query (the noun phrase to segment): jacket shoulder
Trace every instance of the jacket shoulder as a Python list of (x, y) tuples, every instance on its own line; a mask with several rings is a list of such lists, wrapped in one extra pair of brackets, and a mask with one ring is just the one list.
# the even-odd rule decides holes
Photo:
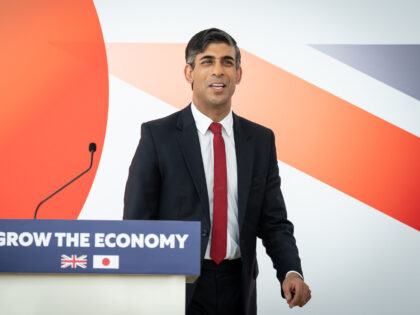
[(183, 110), (181, 110), (174, 113), (164, 117), (149, 121), (145, 122), (144, 125), (146, 125), (150, 128), (154, 130), (158, 129), (162, 129), (174, 127), (176, 126), (178, 119), (182, 111)]
[(274, 134), (272, 130), (262, 125), (242, 117), (235, 115), (237, 120), (240, 124), (242, 129), (246, 130), (249, 134), (263, 136), (270, 136)]

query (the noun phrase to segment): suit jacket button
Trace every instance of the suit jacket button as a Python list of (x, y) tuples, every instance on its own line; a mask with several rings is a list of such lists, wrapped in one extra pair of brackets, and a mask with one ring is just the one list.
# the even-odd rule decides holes
[(206, 237), (208, 236), (208, 232), (206, 231), (202, 231), (201, 236)]

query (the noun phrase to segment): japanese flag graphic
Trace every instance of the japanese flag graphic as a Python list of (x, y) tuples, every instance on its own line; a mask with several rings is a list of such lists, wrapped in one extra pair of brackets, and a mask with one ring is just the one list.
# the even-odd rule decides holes
[(93, 268), (100, 269), (119, 269), (119, 256), (117, 255), (94, 255), (93, 258)]

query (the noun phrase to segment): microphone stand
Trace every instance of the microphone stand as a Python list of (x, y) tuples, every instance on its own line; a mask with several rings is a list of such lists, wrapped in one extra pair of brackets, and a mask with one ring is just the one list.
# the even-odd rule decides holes
[(93, 157), (94, 153), (96, 150), (96, 144), (94, 143), (90, 143), (89, 148), (90, 153), (91, 151), (91, 159), (90, 163), (89, 168), (84, 171), (69, 182), (60, 188), (52, 194), (40, 202), (36, 208), (35, 212), (34, 213), (34, 219), (37, 219), (37, 214), (40, 206), (49, 199), (65, 188), (79, 178), (89, 171), (91, 169), (93, 162)]

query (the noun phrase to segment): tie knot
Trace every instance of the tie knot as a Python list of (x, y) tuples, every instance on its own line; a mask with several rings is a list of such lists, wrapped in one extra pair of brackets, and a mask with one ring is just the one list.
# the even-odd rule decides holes
[(214, 133), (212, 134), (221, 134), (222, 129), (222, 125), (219, 123), (214, 122), (210, 125), (209, 129)]

